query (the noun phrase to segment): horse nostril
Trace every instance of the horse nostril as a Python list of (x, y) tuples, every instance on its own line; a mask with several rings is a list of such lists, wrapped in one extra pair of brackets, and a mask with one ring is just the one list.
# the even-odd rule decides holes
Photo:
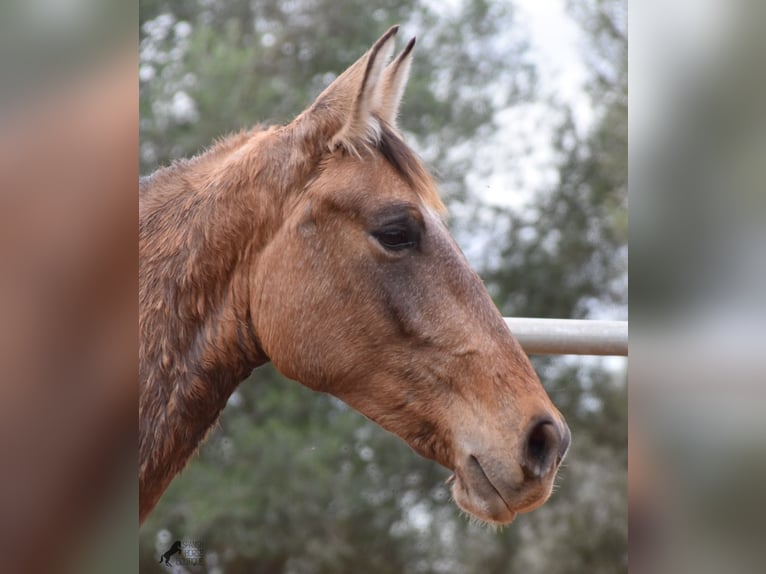
[(558, 464), (565, 453), (571, 439), (568, 430), (562, 435), (557, 426), (549, 418), (534, 424), (528, 433), (521, 465), (527, 474), (537, 478), (544, 476), (554, 467)]

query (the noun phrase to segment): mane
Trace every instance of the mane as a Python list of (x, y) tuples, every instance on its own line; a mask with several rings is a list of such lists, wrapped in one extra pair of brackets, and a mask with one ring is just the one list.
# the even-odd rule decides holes
[(380, 121), (380, 127), (379, 136), (374, 143), (375, 147), (404, 180), (411, 186), (425, 205), (433, 209), (442, 216), (446, 213), (446, 209), (439, 195), (436, 183), (415, 153), (398, 135), (387, 123)]
[[(440, 197), (436, 183), (417, 155), (390, 125), (383, 121), (379, 121), (379, 128), (361, 145), (368, 150), (380, 152), (386, 160), (415, 192), (423, 203), (439, 214), (444, 215), (447, 210)], [(235, 152), (250, 141), (253, 136), (264, 135), (274, 127), (258, 125), (252, 128), (228, 135), (215, 141), (213, 146), (194, 157), (176, 160), (169, 165), (158, 169), (153, 173), (139, 178), (139, 191), (141, 196), (152, 180), (171, 178), (190, 169), (199, 169), (201, 163), (212, 163)], [(342, 145), (348, 152), (358, 156), (355, 146)]]

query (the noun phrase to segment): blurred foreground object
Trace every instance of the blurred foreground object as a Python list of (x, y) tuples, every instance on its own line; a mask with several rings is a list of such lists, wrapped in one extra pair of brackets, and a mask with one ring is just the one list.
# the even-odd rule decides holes
[[(639, 436), (641, 454), (631, 452), (631, 511), (641, 507), (640, 524), (631, 519), (639, 534), (631, 551), (631, 564), (642, 571), (705, 574), (709, 572), (747, 572), (760, 571), (766, 459), (764, 405), (766, 299), (765, 231), (766, 119), (763, 108), (766, 73), (762, 58), (766, 42), (759, 25), (764, 21), (764, 3), (710, 1), (675, 4), (644, 2), (631, 11), (632, 40), (631, 53), (631, 310), (631, 438)], [(653, 471), (650, 490), (634, 471), (634, 460)], [(650, 524), (655, 535), (644, 538)]]
[(6, 572), (65, 572), (76, 555), (84, 556), (82, 535), (109, 504), (119, 476), (134, 476), (136, 427), (137, 331), (136, 193), (138, 132), (136, 58), (133, 46), (101, 58), (97, 67), (60, 74), (57, 82), (45, 82), (45, 92), (25, 93), (23, 106), (17, 99), (0, 111), (0, 229), (3, 270), (0, 283), (0, 458), (4, 467), (0, 477), (0, 569)]

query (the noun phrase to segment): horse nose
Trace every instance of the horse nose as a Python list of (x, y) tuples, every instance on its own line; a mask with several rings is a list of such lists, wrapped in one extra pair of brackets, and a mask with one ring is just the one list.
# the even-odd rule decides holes
[(521, 460), (521, 465), (527, 475), (536, 478), (540, 478), (547, 475), (550, 471), (558, 466), (565, 455), (571, 443), (571, 433), (566, 423), (559, 425), (554, 422), (552, 418), (545, 418), (534, 423), (529, 430), (523, 448)]

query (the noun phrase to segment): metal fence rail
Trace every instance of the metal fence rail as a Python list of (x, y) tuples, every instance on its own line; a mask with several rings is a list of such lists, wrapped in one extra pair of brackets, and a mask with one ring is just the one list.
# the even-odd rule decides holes
[(622, 321), (516, 318), (505, 318), (506, 323), (528, 354), (560, 354), (628, 356), (628, 321)]

